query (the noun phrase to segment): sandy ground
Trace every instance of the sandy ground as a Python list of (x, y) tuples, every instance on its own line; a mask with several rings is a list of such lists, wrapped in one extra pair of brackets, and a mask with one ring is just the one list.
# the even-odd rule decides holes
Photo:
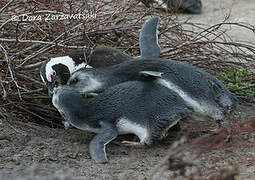
[[(180, 20), (186, 20), (187, 18), (191, 18), (190, 21), (196, 23), (200, 23), (212, 25), (219, 23), (222, 23), (226, 17), (228, 17), (226, 21), (227, 22), (231, 22), (249, 24), (253, 26), (254, 28), (255, 24), (255, 1), (251, 0), (202, 0), (203, 4), (203, 13), (199, 15), (181, 15), (179, 16)], [(234, 25), (230, 27), (226, 27), (233, 40), (239, 42), (244, 42), (255, 43), (255, 36), (254, 32), (250, 31), (242, 31), (245, 29), (241, 28), (238, 28)]]
[[(80, 131), (76, 129), (65, 130), (63, 129), (53, 129), (35, 124), (0, 120), (0, 180), (15, 179), (15, 180), (36, 179), (136, 179), (149, 179), (151, 173), (155, 166), (162, 161), (167, 153), (169, 146), (176, 140), (182, 132), (171, 132), (170, 136), (159, 144), (150, 148), (134, 148), (126, 147), (110, 144), (106, 147), (109, 160), (109, 164), (97, 164), (90, 159), (88, 152), (88, 145), (94, 134)], [(239, 169), (240, 179), (255, 179), (255, 160), (254, 137), (245, 138), (245, 134), (239, 137), (233, 137), (233, 142), (237, 142), (237, 146), (226, 147), (203, 154), (197, 159), (200, 164), (202, 172), (202, 179), (208, 179), (210, 175), (218, 172), (226, 164), (235, 164)], [(191, 21), (212, 24), (222, 22), (227, 13), (231, 13), (229, 21), (244, 22), (255, 25), (255, 0), (203, 0), (203, 14), (199, 15), (180, 15), (180, 20), (191, 17)], [(181, 129), (188, 128), (191, 129), (190, 140), (197, 138), (203, 134), (201, 130), (207, 130), (215, 127), (215, 123), (211, 122), (191, 123), (193, 122), (181, 122)], [(238, 108), (239, 118), (235, 121), (242, 121), (255, 117), (255, 106), (244, 104)], [(241, 28), (236, 29), (233, 26), (230, 33), (234, 40), (255, 42), (255, 37), (254, 33), (243, 33)], [(129, 138), (133, 139), (133, 136), (123, 136), (124, 139)], [(167, 179), (167, 176), (163, 176), (156, 179)], [(189, 152), (193, 153), (196, 151), (190, 148)], [(171, 172), (167, 170), (166, 175), (171, 175)], [(250, 144), (249, 145), (238, 145), (239, 143)]]
[[(63, 130), (65, 129), (52, 129), (35, 124), (6, 121), (1, 121), (0, 128), (0, 180), (6, 180), (13, 179), (17, 180), (34, 179), (93, 179), (149, 179), (150, 175), (155, 167), (163, 160), (167, 153), (169, 147), (184, 131), (173, 131), (165, 140), (154, 146), (149, 148), (137, 148), (121, 146), (110, 144), (107, 147), (107, 151), (109, 162), (108, 164), (96, 164), (89, 156), (88, 149), (88, 145), (94, 134), (85, 132), (75, 129)], [(255, 135), (248, 138), (246, 132), (240, 136), (234, 136), (231, 142), (236, 145), (228, 147), (228, 146), (202, 154), (197, 160), (202, 173), (202, 179), (219, 172), (220, 169), (226, 165), (232, 164), (238, 167), (240, 172), (241, 179), (254, 179), (255, 175), (255, 168), (254, 164), (255, 158), (255, 148), (254, 150)], [(202, 130), (207, 130), (215, 128), (215, 123), (210, 121), (197, 123), (187, 120), (181, 123), (181, 129), (192, 129), (189, 138), (189, 142), (203, 135)], [(238, 115), (241, 118), (236, 121), (246, 120), (255, 116), (255, 107), (247, 104), (239, 106)], [(171, 175), (170, 171), (166, 171), (160, 179), (166, 179)], [(132, 140), (134, 136), (121, 136), (118, 140), (128, 139)], [(190, 148), (186, 153), (195, 154), (198, 150)]]

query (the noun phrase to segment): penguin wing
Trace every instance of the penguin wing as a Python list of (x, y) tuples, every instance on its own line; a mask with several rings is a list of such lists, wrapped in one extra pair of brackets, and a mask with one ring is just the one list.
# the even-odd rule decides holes
[(141, 58), (145, 58), (158, 57), (160, 56), (160, 48), (158, 42), (158, 38), (157, 34), (158, 28), (159, 18), (157, 17), (153, 17), (151, 18), (145, 22), (140, 33), (139, 39), (139, 43), (141, 54)]
[(154, 80), (156, 78), (162, 78), (162, 76), (164, 73), (163, 72), (151, 71), (140, 71), (139, 74), (144, 78), (149, 79), (153, 79)]

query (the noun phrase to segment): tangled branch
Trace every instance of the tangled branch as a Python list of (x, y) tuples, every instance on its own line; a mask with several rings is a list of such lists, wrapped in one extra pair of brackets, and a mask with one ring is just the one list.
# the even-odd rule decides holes
[[(80, 49), (91, 51), (96, 46), (110, 46), (121, 50), (133, 56), (139, 56), (139, 32), (145, 20), (152, 16), (158, 16), (161, 20), (159, 27), (159, 43), (162, 49), (161, 58), (175, 59), (181, 61), (186, 61), (196, 66), (203, 68), (214, 75), (218, 73), (226, 71), (226, 67), (254, 69), (255, 55), (255, 46), (250, 43), (233, 42), (225, 27), (233, 26), (236, 28), (241, 28), (245, 31), (250, 31), (255, 32), (254, 27), (245, 24), (237, 23), (224, 22), (211, 26), (195, 23), (190, 23), (188, 19), (184, 22), (179, 22), (176, 17), (153, 7), (147, 7), (136, 0), (121, 1), (115, 0), (111, 0), (106, 2), (102, 0), (96, 1), (72, 1), (68, 0), (52, 2), (53, 1), (24, 1), (12, 0), (7, 3), (0, 1), (0, 12), (1, 16), (0, 23), (0, 48), (2, 53), (0, 55), (0, 81), (2, 108), (1, 116), (7, 116), (3, 113), (7, 113), (10, 118), (18, 120), (30, 120), (36, 122), (45, 122), (49, 125), (60, 125), (60, 117), (57, 111), (52, 107), (45, 88), (40, 79), (38, 68), (40, 64), (50, 57), (62, 56), (75, 49)], [(48, 16), (56, 18), (61, 16), (59, 15), (66, 15), (67, 19), (58, 19), (44, 20)], [(252, 79), (254, 74), (252, 70), (247, 79)], [(87, 18), (79, 18), (79, 14), (87, 15)], [(42, 17), (38, 21), (36, 17)]]

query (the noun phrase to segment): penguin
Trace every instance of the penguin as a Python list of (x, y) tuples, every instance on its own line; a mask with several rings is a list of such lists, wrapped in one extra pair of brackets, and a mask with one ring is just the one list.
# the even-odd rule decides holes
[(202, 12), (202, 4), (201, 0), (180, 0), (182, 1), (181, 5), (179, 9), (183, 12), (185, 13), (196, 14), (201, 14)]
[(156, 79), (160, 79), (163, 73), (149, 71), (147, 72), (140, 72), (139, 76), (144, 76), (143, 78), (139, 78), (139, 81), (128, 81), (112, 86), (94, 98), (81, 98), (80, 93), (76, 89), (66, 85), (60, 85), (54, 88), (52, 102), (65, 120), (64, 124), (67, 128), (70, 124), (75, 127), (82, 130), (96, 133), (97, 135), (93, 138), (89, 144), (89, 152), (92, 159), (99, 163), (104, 163), (108, 162), (105, 150), (105, 146), (121, 134), (134, 134), (139, 137), (140, 142), (131, 142), (127, 141), (123, 143), (131, 145), (141, 145), (150, 146), (164, 138), (167, 134), (168, 129), (172, 127), (182, 119), (190, 114), (189, 109), (184, 100), (175, 92), (157, 83), (153, 83)]
[(178, 12), (192, 14), (200, 14), (202, 11), (202, 4), (201, 0), (142, 0), (143, 3), (148, 7), (150, 7), (155, 1), (158, 5), (162, 5), (160, 6), (165, 9), (169, 9), (173, 12)]
[(163, 73), (162, 78), (158, 79), (153, 82), (167, 88), (171, 92), (173, 91), (181, 97), (193, 111), (196, 114), (203, 119), (209, 117), (225, 127), (228, 127), (227, 116), (236, 109), (238, 102), (237, 97), (228, 90), (224, 84), (220, 82), (217, 78), (202, 70), (187, 63), (178, 61), (158, 58), (147, 58), (149, 59), (127, 61), (120, 64), (102, 68), (81, 70), (74, 72), (66, 83), (81, 93), (86, 93), (90, 92), (99, 93), (117, 84), (129, 81), (137, 81), (141, 71), (143, 71), (150, 77), (149, 71), (158, 71)]
[[(142, 59), (150, 56), (153, 57), (159, 57), (160, 53), (160, 48), (158, 43), (157, 32), (158, 25), (159, 21), (159, 17), (152, 17), (145, 22), (140, 33), (139, 38), (139, 43), (141, 52), (141, 56), (137, 57), (132, 57), (124, 53), (119, 50), (109, 47), (96, 47), (91, 53), (82, 51), (77, 51), (68, 55), (59, 57), (55, 57), (50, 59), (42, 64), (40, 71), (40, 75), (42, 80), (48, 89), (49, 96), (53, 95), (52, 94), (52, 89), (55, 85), (56, 79), (62, 79), (57, 83), (61, 82), (61, 84), (66, 84), (67, 80), (73, 72), (79, 69), (84, 68), (89, 68), (93, 67), (96, 68), (105, 67), (117, 64), (134, 59)], [(86, 59), (87, 55), (89, 57)]]

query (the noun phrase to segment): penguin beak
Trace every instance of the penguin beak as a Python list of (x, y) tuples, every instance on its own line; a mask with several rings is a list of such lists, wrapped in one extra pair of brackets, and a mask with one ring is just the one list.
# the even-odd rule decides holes
[(54, 79), (53, 81), (49, 83), (47, 87), (48, 87), (48, 93), (51, 98), (52, 98), (52, 97), (54, 93), (54, 89), (60, 85), (60, 84), (57, 79)]
[(52, 98), (52, 97), (54, 93), (54, 88), (59, 87), (57, 86), (61, 85), (61, 82), (58, 77), (54, 76), (56, 77), (53, 77), (51, 82), (49, 82), (47, 86), (48, 88), (48, 93), (51, 98)]
[(48, 84), (48, 93), (51, 98), (52, 98), (54, 91), (53, 93), (54, 86), (55, 88), (55, 84), (56, 83), (52, 82)]

